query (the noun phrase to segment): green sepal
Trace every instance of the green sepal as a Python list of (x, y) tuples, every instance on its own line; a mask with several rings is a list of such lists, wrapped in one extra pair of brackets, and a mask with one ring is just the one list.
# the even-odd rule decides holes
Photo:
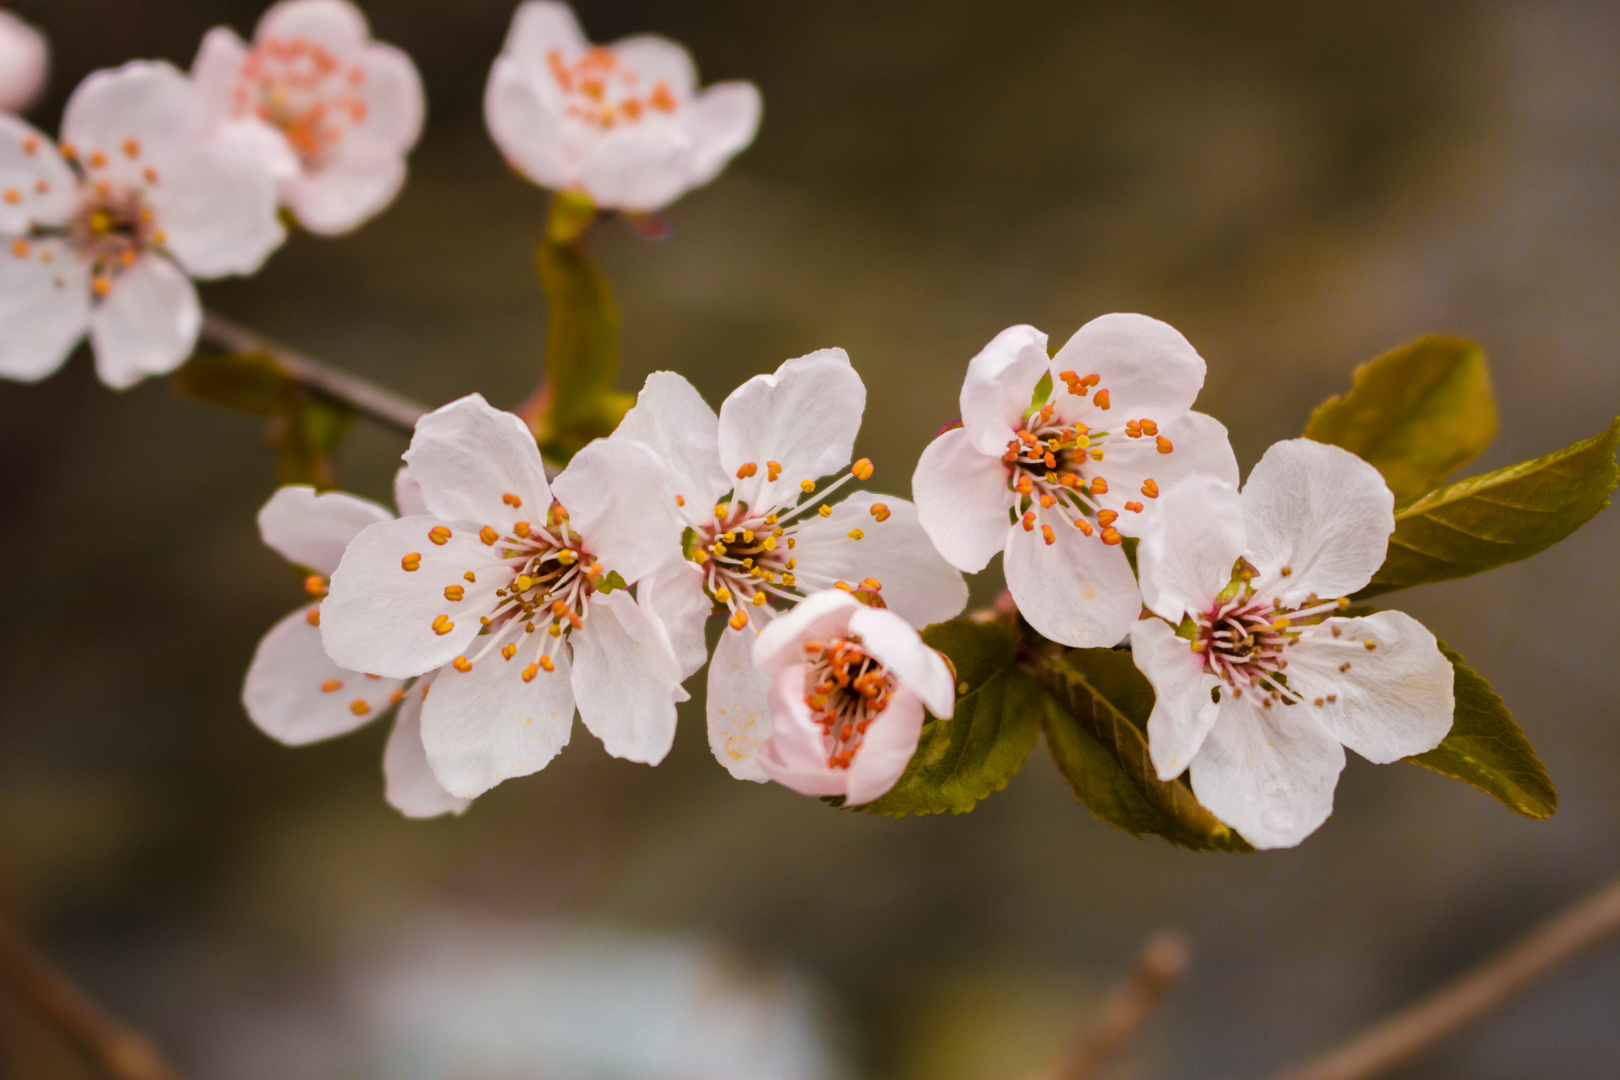
[(597, 580), (594, 586), (594, 591), (600, 594), (607, 594), (614, 591), (629, 588), (619, 572), (614, 570), (608, 572)]
[(575, 244), (584, 236), (597, 218), (597, 206), (587, 194), (574, 192), (556, 192), (553, 197), (549, 208), (546, 231), (547, 241), (558, 244)]

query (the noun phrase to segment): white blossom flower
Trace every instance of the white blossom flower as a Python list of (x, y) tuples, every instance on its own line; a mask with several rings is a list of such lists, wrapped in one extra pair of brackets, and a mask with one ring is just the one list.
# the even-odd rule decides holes
[[(960, 574), (940, 557), (918, 523), (915, 506), (905, 500), (858, 491), (835, 503), (828, 498), (850, 482), (872, 476), (871, 461), (850, 463), (865, 404), (865, 388), (842, 349), (826, 349), (783, 363), (774, 374), (754, 376), (727, 397), (717, 416), (690, 383), (674, 372), (654, 372), (612, 438), (631, 439), (652, 448), (665, 463), (668, 485), (661, 498), (679, 513), (686, 530), (683, 551), (637, 590), (668, 626), (686, 677), (701, 667), (707, 657), (704, 623), (716, 611), (727, 616), (708, 674), (707, 707), (710, 750), (734, 776), (763, 782), (766, 777), (754, 760), (756, 747), (769, 734), (768, 679), (749, 660), (753, 638), (776, 606), (795, 604), (807, 592), (840, 587), (860, 591), (917, 627), (952, 617), (965, 606), (968, 590)], [(818, 490), (817, 479), (840, 474)]]
[(280, 198), (306, 230), (329, 235), (350, 231), (391, 204), (406, 176), (405, 156), (418, 140), (423, 125), (424, 97), (420, 77), (410, 58), (398, 48), (373, 40), (364, 15), (349, 0), (280, 0), (261, 16), (251, 46), (228, 27), (216, 27), (204, 37), (191, 72), (217, 115), (233, 121), (239, 133), (254, 143), (278, 179)]
[(1161, 779), (1170, 780), (1188, 769), (1196, 798), (1257, 848), (1293, 846), (1328, 818), (1346, 747), (1379, 764), (1435, 748), (1449, 732), (1453, 714), (1453, 670), (1429, 630), (1402, 612), (1386, 611), (1359, 618), (1333, 617), (1381, 566), (1394, 525), (1393, 496), (1375, 468), (1345, 450), (1298, 438), (1273, 445), (1256, 466), (1242, 492), (1213, 477), (1192, 478), (1165, 493), (1138, 549), (1143, 598), (1153, 615), (1132, 627), (1134, 661), (1155, 687), (1157, 698), (1148, 726), (1152, 760)]
[(1159, 493), (1183, 477), (1204, 472), (1236, 483), (1238, 471), (1222, 424), (1190, 408), (1204, 380), (1205, 362), (1173, 327), (1145, 316), (1113, 313), (1088, 322), (1050, 359), (1045, 335), (1031, 326), (1015, 326), (999, 334), (971, 362), (960, 396), (962, 425), (936, 437), (920, 458), (912, 482), (921, 522), (945, 558), (963, 571), (981, 571), (996, 552), (1005, 550), (1004, 576), (1020, 611), (1035, 629), (1053, 641), (1077, 647), (1110, 647), (1122, 639), (1141, 610), (1138, 588), (1121, 543), (1151, 519)]
[[(243, 685), (243, 703), (251, 719), (265, 733), (287, 745), (299, 746), (343, 735), (367, 723), (392, 706), (399, 706), (383, 758), (386, 800), (408, 817), (430, 817), (464, 810), (469, 802), (446, 793), (431, 774), (421, 740), (420, 716), (429, 675), (412, 686), (407, 681), (339, 668), (324, 652), (319, 627), (322, 602), (318, 599), (278, 622), (259, 643)], [(305, 587), (317, 599), (327, 592), (329, 575), (336, 569), (348, 544), (367, 526), (394, 518), (383, 506), (342, 493), (318, 494), (308, 486), (290, 486), (279, 489), (260, 511), (258, 522), (264, 541), (294, 565), (313, 572)], [(396, 480), (396, 501), (405, 514), (423, 512), (417, 488), (403, 469)]]
[(38, 29), (9, 12), (0, 9), (0, 111), (21, 112), (34, 102), (44, 85), (49, 64), (49, 50), (45, 37)]
[(101, 381), (115, 388), (128, 387), (146, 376), (171, 371), (191, 353), (202, 321), (199, 301), (191, 279), (253, 272), (284, 238), (276, 213), (273, 181), (254, 154), (218, 133), (190, 80), (166, 63), (134, 62), (116, 70), (93, 73), (76, 89), (65, 108), (61, 149), (16, 116), (0, 115), (0, 376), (33, 381), (55, 372), (88, 329)]
[(753, 646), (753, 661), (770, 679), (771, 733), (754, 758), (768, 778), (801, 793), (816, 796), (843, 795), (850, 806), (868, 803), (893, 787), (915, 752), (924, 719), (924, 707), (945, 721), (952, 717), (955, 701), (954, 676), (941, 655), (923, 643), (916, 630), (893, 612), (869, 607), (847, 592), (829, 591), (812, 594), (761, 631)]
[(485, 114), (490, 133), (511, 165), (535, 183), (557, 191), (582, 192), (603, 208), (653, 212), (717, 176), (731, 158), (753, 141), (762, 105), (757, 87), (745, 81), (722, 82), (699, 92), (694, 64), (685, 47), (656, 35), (637, 35), (606, 46), (592, 46), (584, 37), (568, 5), (551, 0), (529, 0), (518, 9), (485, 91)]
[(678, 551), (681, 531), (659, 462), (650, 449), (627, 440), (592, 442), (549, 484), (532, 434), (520, 419), (473, 394), (440, 408), (419, 420), (406, 460), (428, 512), (370, 525), (347, 547), (322, 608), (322, 635), (328, 654), (339, 666), (402, 679), (442, 668), (421, 713), (423, 741), (435, 775), (448, 792), (470, 799), (508, 778), (536, 772), (567, 743), (576, 703), (585, 725), (614, 756), (654, 764), (662, 759), (672, 744), (681, 677), (665, 628), (626, 589)]

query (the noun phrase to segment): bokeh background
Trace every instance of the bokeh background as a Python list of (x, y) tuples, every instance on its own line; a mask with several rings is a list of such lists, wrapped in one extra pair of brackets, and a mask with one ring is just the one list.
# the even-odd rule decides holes
[[(1300, 849), (1254, 857), (1195, 855), (1112, 831), (1077, 806), (1041, 747), (1009, 788), (963, 818), (878, 820), (730, 779), (709, 757), (697, 707), (657, 770), (609, 759), (584, 730), (543, 774), (503, 785), (459, 819), (406, 823), (381, 802), (381, 725), (321, 747), (290, 751), (252, 729), (236, 698), (256, 638), (301, 598), (299, 583), (258, 540), (252, 517), (274, 482), (254, 421), (178, 398), (161, 380), (118, 395), (98, 386), (84, 355), (43, 386), (0, 385), (0, 550), (8, 610), (0, 646), (0, 901), (114, 1009), (146, 1026), (199, 1078), (706, 1076), (755, 1054), (752, 1076), (1010, 1080), (1049, 1060), (1148, 932), (1169, 925), (1190, 936), (1195, 965), (1127, 1063), (1130, 1076), (1192, 1079), (1253, 1076), (1333, 1041), (1495, 949), (1620, 866), (1620, 691), (1615, 683), (1620, 516), (1611, 511), (1554, 551), (1478, 579), (1420, 589), (1398, 599), (1496, 682), (1563, 793), (1556, 819), (1529, 823), (1472, 789), (1409, 765), (1347, 768), (1333, 819)], [(1210, 363), (1202, 406), (1227, 422), (1244, 468), (1347, 381), (1352, 364), (1425, 331), (1464, 333), (1487, 346), (1504, 410), (1501, 435), (1478, 468), (1535, 456), (1601, 429), (1620, 403), (1615, 334), (1620, 307), (1620, 7), (1592, 0), (1370, 0), (1357, 4), (932, 0), (781, 2), (584, 0), (581, 21), (599, 40), (651, 29), (688, 43), (706, 78), (753, 78), (767, 101), (760, 139), (718, 182), (672, 208), (672, 239), (654, 245), (610, 224), (591, 241), (623, 304), (626, 390), (654, 369), (681, 370), (716, 404), (740, 380), (823, 345), (847, 347), (870, 392), (860, 450), (879, 464), (875, 486), (904, 495), (916, 455), (954, 406), (966, 360), (1001, 327), (1031, 321), (1059, 339), (1107, 310), (1145, 311), (1176, 324)], [(375, 32), (411, 52), (426, 78), (430, 118), (403, 196), (386, 214), (345, 239), (294, 238), (255, 279), (208, 285), (204, 299), (220, 312), (432, 404), (475, 390), (510, 406), (535, 384), (547, 317), (531, 259), (546, 197), (504, 168), (480, 121), (481, 87), (513, 6), (505, 0), (372, 0)], [(1611, 949), (1402, 1075), (1430, 1080), (1611, 1078), (1620, 1072), (1620, 954)], [(187, 65), (204, 30), (223, 22), (250, 33), (259, 3), (187, 0), (36, 0), (12, 5), (51, 34), (57, 69), (36, 119), (51, 131), (69, 90), (90, 70), (149, 55)], [(0, 1003), (3, 1068), (29, 1079), (91, 1075), (56, 1038)], [(382, 499), (404, 440), (359, 424), (337, 463), (344, 486)]]

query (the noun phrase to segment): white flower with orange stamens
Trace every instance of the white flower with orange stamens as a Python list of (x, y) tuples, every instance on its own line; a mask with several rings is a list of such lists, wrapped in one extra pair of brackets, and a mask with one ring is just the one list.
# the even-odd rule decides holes
[(754, 758), (766, 777), (808, 796), (845, 796), (848, 805), (866, 804), (891, 789), (916, 751), (926, 709), (943, 720), (952, 717), (955, 701), (954, 676), (942, 656), (923, 642), (914, 627), (892, 612), (870, 607), (846, 592), (831, 591), (812, 594), (763, 630), (752, 647), (755, 664), (770, 680), (769, 701), (772, 731)]
[(1019, 610), (1035, 629), (1053, 641), (1077, 647), (1109, 647), (1122, 640), (1141, 609), (1139, 592), (1121, 542), (1140, 533), (1162, 491), (1184, 477), (1203, 473), (1236, 482), (1238, 470), (1222, 424), (1190, 409), (1204, 380), (1205, 363), (1178, 331), (1142, 315), (1112, 314), (1088, 322), (1050, 359), (1045, 335), (1031, 326), (1015, 326), (999, 334), (971, 361), (960, 397), (962, 424), (936, 438), (922, 454), (912, 480), (920, 521), (945, 558), (963, 571), (979, 571), (1001, 550), (1006, 581)]
[(435, 776), (450, 793), (471, 799), (506, 779), (539, 771), (568, 742), (576, 703), (585, 725), (614, 756), (657, 764), (672, 745), (682, 675), (663, 624), (632, 597), (628, 588), (679, 550), (681, 530), (658, 459), (647, 447), (625, 440), (592, 442), (549, 484), (534, 438), (522, 421), (474, 393), (420, 419), (405, 459), (428, 513), (370, 525), (352, 541), (332, 579), (320, 622), (327, 653), (339, 666), (404, 679), (442, 668), (422, 709), (422, 737)]
[(1201, 803), (1258, 848), (1297, 845), (1329, 816), (1346, 746), (1375, 763), (1387, 763), (1435, 748), (1449, 732), (1453, 715), (1453, 670), (1430, 632), (1403, 612), (1385, 611), (1359, 618), (1335, 617), (1382, 564), (1394, 525), (1392, 494), (1375, 468), (1344, 449), (1298, 439), (1274, 444), (1255, 467), (1242, 491), (1213, 477), (1194, 478), (1166, 492), (1141, 541), (1138, 555), (1143, 598), (1152, 614), (1132, 627), (1134, 661), (1155, 688), (1157, 699), (1147, 726), (1152, 760), (1161, 779), (1172, 780), (1190, 767), (1191, 786)]
[(714, 180), (730, 159), (752, 141), (760, 121), (761, 103), (757, 87), (745, 81), (720, 82), (700, 92), (691, 56), (681, 45), (655, 35), (637, 35), (606, 46), (592, 46), (583, 35), (568, 5), (550, 0), (530, 0), (518, 8), (503, 50), (493, 67), (485, 95), (485, 117), (492, 136), (511, 165), (529, 179), (551, 190), (584, 193), (600, 207), (636, 211), (657, 211), (687, 191)]
[(350, 231), (391, 204), (406, 179), (405, 157), (422, 133), (424, 93), (416, 67), (403, 51), (372, 39), (364, 14), (348, 0), (281, 0), (261, 16), (251, 46), (228, 27), (216, 27), (205, 36), (191, 71), (217, 115), (228, 119), (260, 149), (267, 166), (278, 176), (280, 198), (305, 229), (327, 235)]
[(88, 330), (101, 380), (116, 389), (174, 369), (191, 353), (201, 324), (201, 307), (191, 279), (254, 272), (285, 237), (277, 216), (273, 181), (253, 152), (221, 135), (192, 83), (172, 66), (156, 62), (134, 62), (116, 70), (93, 73), (75, 90), (64, 112), (61, 149), (16, 116), (0, 115), (0, 377), (33, 381), (53, 373)]
[(49, 50), (45, 37), (38, 29), (9, 12), (0, 9), (0, 111), (21, 112), (34, 102), (44, 85), (49, 64)]
[(753, 637), (778, 608), (796, 603), (807, 592), (836, 588), (861, 591), (918, 628), (954, 616), (966, 605), (967, 589), (960, 574), (941, 558), (917, 522), (916, 508), (906, 500), (857, 491), (835, 502), (830, 498), (847, 484), (873, 475), (871, 461), (850, 463), (865, 404), (865, 388), (842, 349), (826, 349), (783, 363), (774, 374), (753, 377), (728, 396), (717, 415), (683, 376), (669, 372), (654, 372), (611, 439), (630, 439), (651, 447), (665, 463), (668, 486), (660, 498), (680, 514), (686, 533), (682, 552), (637, 590), (668, 626), (687, 677), (707, 659), (704, 626), (711, 613), (727, 616), (708, 674), (707, 707), (710, 746), (718, 761), (739, 778), (763, 781), (766, 777), (754, 760), (755, 749), (769, 735), (768, 680), (750, 661)]
[[(318, 494), (306, 485), (280, 488), (260, 511), (258, 522), (264, 542), (294, 565), (312, 572), (305, 587), (316, 600), (284, 618), (264, 636), (257, 648), (243, 685), (243, 705), (260, 730), (286, 745), (299, 746), (343, 735), (369, 722), (394, 705), (399, 707), (382, 759), (387, 801), (408, 817), (422, 818), (461, 812), (469, 802), (446, 793), (431, 774), (421, 740), (420, 715), (431, 672), (412, 685), (405, 680), (346, 670), (333, 663), (323, 649), (319, 627), (322, 597), (347, 545), (367, 526), (394, 518), (383, 506), (342, 493)], [(422, 514), (421, 497), (403, 469), (396, 481), (396, 500), (404, 514)]]

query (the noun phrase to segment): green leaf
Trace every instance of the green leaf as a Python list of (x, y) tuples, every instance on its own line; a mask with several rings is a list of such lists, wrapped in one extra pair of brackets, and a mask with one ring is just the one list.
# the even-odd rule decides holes
[(300, 393), (290, 398), (284, 410), (272, 417), (268, 426), (269, 438), (276, 454), (278, 484), (307, 484), (324, 491), (337, 486), (332, 457), (348, 428), (351, 414), (347, 407), (317, 396)]
[(1475, 342), (1457, 338), (1428, 335), (1357, 367), (1349, 393), (1328, 399), (1314, 411), (1303, 434), (1310, 439), (1347, 448), (1378, 468), (1401, 505), (1429, 491), (1488, 447), (1497, 430), (1497, 411), (1484, 353)]
[(1251, 852), (1251, 846), (1199, 804), (1188, 786), (1181, 780), (1159, 781), (1150, 759), (1145, 728), (1154, 703), (1153, 689), (1127, 652), (1104, 649), (1074, 649), (1059, 657), (1044, 657), (1037, 663), (1036, 676), (1052, 696), (1044, 716), (1048, 743), (1058, 767), (1069, 782), (1077, 799), (1099, 819), (1135, 835), (1156, 834), (1176, 845), (1204, 851)]
[(1606, 507), (1620, 477), (1614, 454), (1620, 432), (1619, 419), (1604, 432), (1546, 456), (1452, 484), (1431, 493), (1398, 512), (1386, 559), (1368, 586), (1356, 595), (1363, 598), (1410, 586), (1465, 577), (1529, 557), (1566, 538)]
[(283, 409), (290, 380), (272, 358), (264, 354), (222, 354), (200, 353), (195, 355), (173, 374), (171, 382), (174, 389), (184, 397), (260, 416), (271, 416)]
[(917, 750), (900, 779), (885, 795), (857, 809), (871, 813), (893, 816), (967, 812), (981, 799), (1005, 787), (1038, 741), (1044, 694), (1030, 674), (1014, 666), (1018, 643), (1016, 631), (1004, 624), (983, 624), (962, 618), (926, 628), (922, 638), (949, 658), (956, 670), (958, 698), (952, 720), (926, 719)]
[(547, 240), (538, 246), (538, 265), (542, 285), (549, 304), (550, 317), (545, 364), (547, 377), (535, 399), (522, 410), (534, 429), (544, 455), (563, 463), (590, 440), (610, 434), (635, 399), (612, 388), (620, 365), (618, 314), (607, 278), (592, 265), (578, 245)]
[(1503, 699), (1496, 693), (1488, 681), (1471, 669), (1461, 655), (1441, 642), (1441, 652), (1451, 661), (1455, 672), (1455, 707), (1453, 728), (1438, 748), (1406, 759), (1467, 783), (1489, 794), (1525, 817), (1540, 820), (1551, 817), (1557, 810), (1558, 798), (1551, 780), (1523, 731), (1514, 721)]

